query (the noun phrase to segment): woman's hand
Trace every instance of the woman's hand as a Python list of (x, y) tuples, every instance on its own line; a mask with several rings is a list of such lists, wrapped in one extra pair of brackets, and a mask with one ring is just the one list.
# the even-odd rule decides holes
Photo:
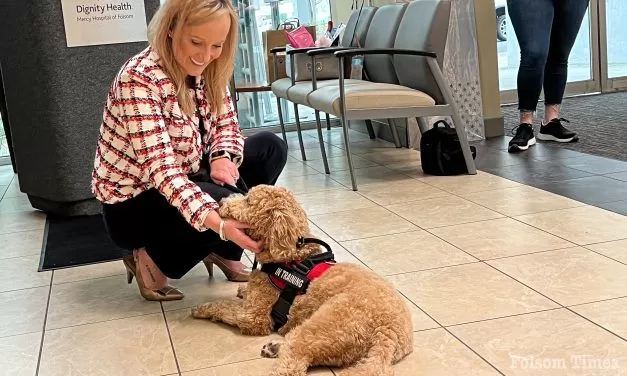
[(231, 220), (226, 220), (223, 229), (224, 237), (228, 240), (232, 241), (240, 247), (248, 250), (254, 253), (259, 253), (261, 250), (261, 244), (251, 239), (243, 230), (251, 228), (251, 226), (237, 221)]
[[(262, 244), (251, 239), (243, 230), (250, 228), (252, 227), (250, 225), (233, 220), (224, 220), (224, 224), (222, 229), (224, 237), (228, 240), (236, 244), (241, 248), (246, 249), (254, 253), (259, 253), (262, 248)], [(223, 220), (216, 211), (211, 211), (207, 216), (205, 220), (205, 226), (218, 234), (220, 230), (220, 224)]]
[(234, 186), (236, 185), (236, 182), (239, 178), (239, 172), (236, 165), (229, 158), (223, 157), (225, 158), (221, 158), (213, 160), (210, 165), (210, 177), (216, 184), (221, 185), (228, 184)]

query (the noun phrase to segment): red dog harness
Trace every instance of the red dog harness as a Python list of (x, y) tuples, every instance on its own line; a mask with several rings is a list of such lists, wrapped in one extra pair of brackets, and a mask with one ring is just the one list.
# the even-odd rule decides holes
[(322, 245), (327, 249), (327, 252), (313, 256), (301, 261), (286, 263), (278, 263), (262, 264), (261, 271), (267, 274), (271, 282), (281, 293), (271, 312), (275, 330), (279, 329), (288, 321), (288, 314), (292, 304), (296, 296), (305, 294), (310, 283), (324, 274), (331, 266), (335, 264), (334, 256), (329, 245), (319, 239), (307, 238), (300, 238), (297, 244), (297, 248), (300, 248), (307, 243), (314, 243)]
[[(274, 274), (269, 274), (270, 281), (278, 290), (283, 291), (289, 282), (297, 286), (300, 284), (300, 281), (287, 271), (293, 269), (296, 263), (282, 263), (276, 269)], [(334, 263), (328, 262), (323, 262), (316, 265), (307, 273), (306, 280), (310, 282), (324, 274)], [(299, 291), (300, 295), (306, 291)]]

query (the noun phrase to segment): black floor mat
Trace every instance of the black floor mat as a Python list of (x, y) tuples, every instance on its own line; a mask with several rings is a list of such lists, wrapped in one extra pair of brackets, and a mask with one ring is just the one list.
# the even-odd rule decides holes
[(129, 252), (116, 246), (109, 237), (101, 215), (72, 217), (58, 217), (48, 214), (40, 264), (40, 270), (49, 270), (116, 260), (120, 259)]
[[(567, 149), (618, 160), (627, 161), (627, 154), (624, 149), (627, 144), (627, 128), (625, 124), (625, 118), (627, 98), (627, 92), (619, 92), (597, 95), (580, 96), (564, 99), (562, 106), (562, 116), (573, 121), (565, 126), (579, 133), (579, 142), (573, 143), (551, 143), (551, 147)], [(505, 122), (505, 135), (511, 137), (511, 130), (519, 123), (519, 113), (516, 105), (501, 107)], [(538, 110), (534, 127), (537, 132), (540, 122), (544, 116), (544, 106), (541, 101), (537, 106)]]

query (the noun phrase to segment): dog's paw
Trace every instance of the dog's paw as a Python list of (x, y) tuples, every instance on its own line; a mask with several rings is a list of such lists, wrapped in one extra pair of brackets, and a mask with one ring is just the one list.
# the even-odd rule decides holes
[(245, 297), (246, 291), (247, 293), (246, 287), (248, 286), (244, 285), (242, 285), (238, 287), (237, 295), (237, 298), (244, 299)]
[(280, 342), (276, 341), (272, 341), (265, 345), (264, 345), (261, 351), (261, 356), (265, 358), (277, 358), (279, 353), (280, 346), (281, 346)]
[(198, 306), (191, 309), (191, 311), (192, 317), (200, 319), (208, 319), (213, 320), (215, 317), (215, 311), (214, 307), (210, 304), (203, 304), (205, 305)]
[(200, 307), (195, 307), (191, 309), (191, 313), (192, 317), (197, 318), (204, 318), (202, 312), (202, 311)]

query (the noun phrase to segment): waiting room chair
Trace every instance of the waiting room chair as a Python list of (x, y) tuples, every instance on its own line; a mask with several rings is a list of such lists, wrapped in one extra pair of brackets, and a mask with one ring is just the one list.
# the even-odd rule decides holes
[[(366, 32), (369, 28), (373, 16), (378, 8), (369, 6), (357, 9), (352, 12), (346, 25), (344, 33), (337, 48), (359, 47), (363, 45)], [(271, 83), (272, 90), (276, 97), (279, 120), (284, 139), (286, 139), (285, 131), (285, 127), (281, 105), (281, 99), (289, 100), (288, 95), (288, 89), (295, 84), (293, 70), (290, 77), (280, 79)], [(294, 112), (302, 159), (306, 161), (306, 156), (302, 136), (302, 131), (299, 117), (298, 104), (294, 103)], [(278, 76), (277, 61), (277, 53), (286, 51), (286, 47), (277, 47), (270, 50), (275, 60), (274, 69), (275, 77)], [(325, 150), (324, 149), (323, 142), (321, 129), (318, 134), (326, 172), (329, 173)], [(293, 58), (294, 53), (303, 53), (312, 49), (311, 47), (306, 49), (301, 49), (291, 50), (287, 52)], [(330, 129), (330, 121), (329, 114), (326, 114), (327, 128)], [(316, 111), (317, 124), (320, 128), (319, 112)], [(311, 81), (302, 81), (303, 83), (308, 82), (311, 87)], [(324, 49), (322, 48), (312, 48), (315, 49)]]
[(347, 121), (352, 120), (406, 118), (416, 117), (423, 124), (422, 118), (432, 116), (451, 116), (460, 141), (466, 165), (469, 174), (476, 174), (476, 169), (468, 141), (466, 131), (448, 84), (442, 73), (443, 58), (448, 34), (451, 5), (451, 0), (415, 0), (407, 5), (395, 37), (393, 48), (361, 48), (340, 50), (334, 53), (338, 60), (339, 67), (344, 67), (346, 60), (358, 55), (365, 55), (364, 69), (371, 80), (359, 83), (347, 84), (344, 70), (340, 69), (339, 84), (317, 87), (315, 69), (313, 75), (313, 91), (307, 95), (308, 105), (316, 110), (332, 114), (341, 118), (345, 145), (353, 190), (358, 190), (352, 161), (348, 126)]

